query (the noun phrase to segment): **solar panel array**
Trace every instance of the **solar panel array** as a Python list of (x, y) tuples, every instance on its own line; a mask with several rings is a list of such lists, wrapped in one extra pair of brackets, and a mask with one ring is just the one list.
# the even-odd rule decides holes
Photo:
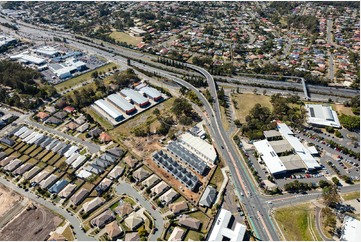
[(165, 153), (161, 150), (155, 153), (154, 153), (152, 157), (155, 162), (173, 176), (175, 177), (183, 184), (189, 189), (193, 191), (197, 185), (199, 181), (197, 177), (190, 172), (187, 168), (181, 166), (175, 161)]
[(202, 175), (204, 174), (208, 167), (206, 163), (197, 156), (182, 146), (179, 142), (173, 141), (168, 144), (167, 149), (169, 151), (182, 161), (187, 164), (192, 168), (198, 173)]

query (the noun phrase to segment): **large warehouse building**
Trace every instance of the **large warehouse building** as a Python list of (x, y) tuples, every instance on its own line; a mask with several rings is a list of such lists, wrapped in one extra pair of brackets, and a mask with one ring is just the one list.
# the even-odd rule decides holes
[(162, 95), (158, 90), (148, 86), (146, 86), (142, 88), (139, 90), (142, 94), (143, 93), (149, 98), (155, 101), (158, 101), (162, 99)]
[(149, 100), (143, 96), (138, 92), (132, 89), (128, 89), (128, 88), (120, 91), (121, 94), (125, 97), (131, 100), (132, 102), (140, 107), (145, 107), (150, 104)]
[(86, 69), (86, 63), (77, 60), (73, 58), (69, 58), (71, 59), (67, 59), (64, 63), (59, 63), (51, 64), (49, 65), (49, 69), (57, 76), (61, 79), (65, 79), (66, 78), (71, 77), (74, 72), (81, 71), (85, 69)]
[[(276, 176), (277, 175), (284, 174), (288, 172), (293, 172), (307, 170), (312, 171), (321, 168), (319, 164), (312, 155), (312, 151), (304, 146), (289, 128), (286, 124), (282, 123), (277, 124), (278, 131), (265, 131), (264, 134), (267, 139), (255, 142), (254, 141), (254, 145), (260, 157), (267, 167), (270, 173)], [(277, 140), (273, 139), (277, 138)]]
[(131, 114), (132, 113), (136, 110), (134, 106), (135, 105), (130, 104), (127, 100), (118, 94), (112, 94), (107, 97), (109, 101), (119, 108), (120, 109), (127, 114)]
[(340, 128), (341, 126), (336, 112), (332, 110), (333, 109), (329, 106), (325, 106), (317, 104), (306, 104), (305, 107), (306, 108), (308, 117), (307, 118), (307, 122), (313, 125), (322, 127), (329, 126), (337, 128)]
[(95, 105), (97, 106), (106, 113), (112, 118), (116, 121), (118, 122), (122, 120), (123, 119), (123, 115), (114, 107), (107, 101), (102, 99), (95, 101)]

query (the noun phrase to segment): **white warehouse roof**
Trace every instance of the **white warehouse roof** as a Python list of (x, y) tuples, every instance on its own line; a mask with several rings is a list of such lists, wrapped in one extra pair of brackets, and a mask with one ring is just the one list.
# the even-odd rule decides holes
[(338, 117), (335, 111), (334, 112), (330, 106), (325, 106), (317, 104), (306, 104), (305, 106), (307, 111), (308, 119), (308, 123), (321, 126), (329, 126), (339, 128), (341, 127)]
[(278, 123), (277, 126), (279, 131), (282, 135), (291, 145), (294, 149), (296, 153), (300, 156), (303, 162), (304, 162), (308, 169), (316, 169), (321, 167), (311, 154), (311, 152), (301, 143), (297, 137), (295, 137), (293, 133), (286, 124), (282, 123)]
[(102, 99), (95, 101), (95, 104), (109, 115), (114, 119), (117, 120), (123, 116), (119, 111), (108, 102)]
[(153, 99), (157, 99), (157, 98), (161, 97), (162, 94), (156, 89), (148, 86), (142, 88), (139, 90), (145, 93), (145, 94)]
[(262, 156), (262, 160), (264, 161), (268, 168), (270, 172), (270, 173), (275, 174), (279, 173), (286, 172), (287, 169), (276, 153), (273, 148), (267, 140), (262, 140), (260, 141), (254, 142), (254, 145), (259, 155)]
[(343, 241), (358, 241), (358, 239), (357, 239), (361, 232), (361, 225), (360, 221), (354, 218), (349, 216), (345, 216), (343, 224), (343, 229), (342, 234), (340, 240)]
[(124, 89), (120, 91), (122, 94), (129, 98), (134, 102), (138, 104), (144, 104), (148, 102), (149, 102), (148, 99), (143, 96), (138, 92), (134, 90), (130, 89)]
[(35, 50), (35, 52), (41, 54), (49, 56), (53, 56), (59, 53), (55, 48), (48, 46), (43, 46), (45, 47), (41, 47)]
[(112, 94), (107, 97), (108, 99), (122, 110), (126, 112), (134, 109), (134, 105), (133, 105), (130, 103), (124, 98), (118, 94)]
[(179, 137), (181, 141), (180, 143), (186, 148), (194, 153), (199, 157), (204, 160), (208, 163), (214, 164), (215, 160), (217, 159), (217, 155), (216, 151), (212, 145), (198, 137), (194, 136), (190, 133), (186, 132)]
[(208, 239), (208, 241), (221, 241), (225, 240), (224, 237), (225, 237), (230, 241), (242, 241), (244, 237), (246, 230), (246, 226), (240, 223), (236, 222), (236, 223), (233, 230), (229, 228), (229, 224), (232, 217), (232, 213), (230, 211), (223, 209), (222, 208), (219, 214), (214, 223), (216, 223), (215, 224), (212, 230)]

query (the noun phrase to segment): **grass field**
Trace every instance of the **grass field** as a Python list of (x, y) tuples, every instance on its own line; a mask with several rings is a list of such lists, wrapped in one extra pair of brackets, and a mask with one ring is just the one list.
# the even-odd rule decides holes
[(59, 91), (70, 88), (83, 82), (87, 81), (91, 79), (91, 74), (96, 71), (101, 72), (107, 71), (115, 66), (117, 67), (117, 65), (113, 63), (110, 63), (94, 70), (81, 75), (70, 79), (55, 86), (56, 90)]
[(229, 123), (226, 116), (225, 108), (221, 106), (220, 105), (221, 118), (222, 124), (225, 130), (228, 131), (229, 129)]
[(63, 233), (63, 235), (66, 239), (68, 241), (72, 241), (74, 240), (74, 236), (72, 231), (70, 227), (71, 226), (67, 226)]
[(50, 159), (49, 159), (47, 163), (50, 165), (54, 165), (55, 164), (57, 160), (60, 160), (58, 159), (62, 156), (59, 154), (57, 154), (54, 156)]
[(34, 151), (37, 147), (36, 145), (32, 145), (31, 147), (26, 150), (24, 154), (28, 155)]
[(20, 149), (18, 151), (21, 153), (25, 153), (23, 152), (29, 148), (29, 145), (27, 144), (25, 145)]
[(85, 110), (84, 111), (90, 115), (94, 120), (95, 121), (99, 123), (105, 130), (109, 130), (113, 128), (113, 125), (110, 123), (104, 118), (94, 110), (92, 108), (88, 107), (83, 109)]
[(341, 195), (343, 199), (347, 201), (348, 200), (353, 200), (359, 198), (360, 198), (360, 192), (358, 191), (359, 192), (354, 192), (343, 194)]
[(345, 107), (344, 105), (340, 104), (332, 104), (332, 109), (340, 114), (351, 115), (349, 116), (354, 116), (356, 115), (352, 112), (351, 107)]
[[(155, 108), (156, 107), (153, 107), (139, 114), (127, 122), (124, 122), (126, 123), (120, 125), (109, 132), (109, 135), (116, 141), (120, 141), (125, 137), (127, 137), (131, 135), (131, 131), (136, 127), (138, 127), (144, 125), (148, 122), (148, 123), (152, 123), (154, 122), (153, 128), (156, 127), (156, 116), (152, 114)], [(173, 104), (175, 98), (171, 98), (167, 100), (156, 106), (160, 111), (160, 116), (166, 112), (169, 112), (170, 109)]]
[[(288, 207), (275, 210), (274, 216), (276, 221), (279, 225), (286, 240), (289, 241), (296, 241), (294, 240), (303, 241), (307, 240), (312, 241), (320, 237), (313, 224), (314, 222), (313, 218), (315, 214), (313, 207), (310, 203), (300, 205)], [(316, 238), (312, 237), (312, 230), (316, 236)]]
[(218, 166), (215, 171), (210, 181), (210, 184), (213, 184), (217, 186), (217, 190), (218, 192), (220, 188), (224, 179), (222, 172), (219, 166)]
[(110, 37), (114, 38), (116, 41), (125, 42), (128, 44), (135, 46), (141, 42), (142, 42), (142, 37), (136, 37), (130, 36), (130, 35), (123, 32), (119, 32), (115, 31), (110, 34)]
[(44, 149), (41, 147), (39, 147), (32, 152), (30, 154), (31, 157), (34, 157)]
[(35, 158), (40, 159), (42, 159), (49, 151), (45, 149), (43, 151), (38, 154), (37, 154)]
[(132, 199), (130, 197), (126, 197), (122, 200), (125, 202), (128, 202), (129, 203), (133, 206), (137, 203)]
[(23, 156), (19, 157), (20, 160), (24, 162), (28, 160), (29, 158), (29, 156), (27, 155), (21, 155)]
[(242, 94), (232, 94), (231, 99), (233, 103), (234, 99), (237, 103), (234, 103), (236, 114), (236, 118), (240, 120), (243, 124), (245, 122), (245, 118), (249, 113), (252, 108), (258, 103), (271, 109), (272, 111), (272, 105), (270, 101), (270, 97), (268, 96), (251, 94), (249, 93), (246, 93)]

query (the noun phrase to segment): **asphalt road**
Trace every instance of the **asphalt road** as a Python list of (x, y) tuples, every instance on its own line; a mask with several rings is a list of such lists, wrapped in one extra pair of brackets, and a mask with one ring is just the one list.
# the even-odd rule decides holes
[(66, 212), (64, 209), (60, 208), (56, 205), (52, 204), (52, 203), (41, 198), (39, 198), (34, 194), (30, 192), (26, 192), (22, 189), (18, 187), (17, 186), (1, 177), (0, 178), (0, 183), (1, 183), (17, 192), (18, 193), (44, 206), (53, 211), (54, 211), (62, 216), (67, 220), (74, 226), (73, 230), (76, 234), (77, 240), (86, 241), (94, 241), (94, 238), (90, 237), (85, 234), (85, 232), (80, 229), (80, 224), (79, 220), (75, 217)]
[(153, 209), (152, 205), (142, 196), (133, 187), (126, 183), (120, 183), (120, 184), (116, 186), (116, 191), (119, 195), (124, 193), (136, 199), (138, 203), (148, 211), (154, 219), (155, 224), (155, 228), (157, 228), (157, 231), (149, 236), (149, 240), (153, 241), (157, 241), (157, 238), (160, 238), (163, 232), (164, 228), (164, 223), (163, 218), (159, 212), (158, 210)]

